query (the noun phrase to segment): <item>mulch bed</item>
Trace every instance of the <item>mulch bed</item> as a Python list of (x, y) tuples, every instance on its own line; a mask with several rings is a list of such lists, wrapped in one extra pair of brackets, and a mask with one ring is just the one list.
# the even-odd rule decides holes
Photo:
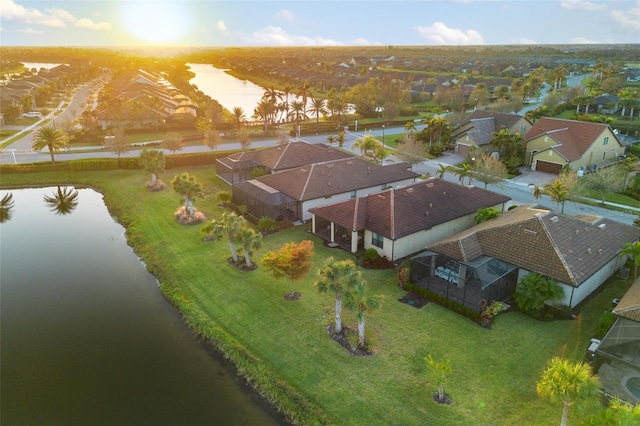
[(433, 400), (438, 403), (441, 404), (448, 405), (452, 404), (453, 401), (452, 400), (446, 393), (443, 394), (443, 398), (441, 399), (440, 399), (438, 391), (433, 394)]
[(239, 257), (237, 262), (235, 261), (234, 261), (233, 257), (229, 257), (228, 259), (227, 257), (227, 263), (234, 267), (238, 270), (242, 272), (244, 272), (253, 271), (257, 269), (257, 265), (256, 264), (252, 262), (251, 266), (247, 266), (244, 257)]
[(301, 293), (296, 292), (290, 293), (292, 292), (289, 292), (284, 295), (284, 299), (288, 301), (294, 301), (298, 300), (302, 297)]
[(403, 297), (397, 300), (404, 303), (417, 309), (419, 309), (426, 305), (429, 301), (428, 299), (421, 295), (417, 293), (413, 292), (409, 292)]
[(373, 352), (364, 348), (358, 346), (356, 347), (352, 347), (350, 342), (348, 336), (356, 336), (358, 332), (354, 330), (347, 327), (342, 326), (342, 333), (335, 333), (335, 324), (331, 324), (327, 326), (327, 331), (331, 338), (346, 349), (351, 355), (356, 356), (366, 356), (373, 355)]

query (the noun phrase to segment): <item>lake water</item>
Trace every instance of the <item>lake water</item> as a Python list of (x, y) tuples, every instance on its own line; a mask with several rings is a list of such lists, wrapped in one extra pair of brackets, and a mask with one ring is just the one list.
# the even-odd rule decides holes
[(247, 80), (241, 80), (228, 74), (224, 70), (216, 68), (208, 64), (187, 64), (196, 76), (190, 80), (190, 84), (197, 86), (199, 90), (222, 105), (227, 110), (232, 111), (234, 107), (239, 107), (243, 109), (249, 120), (253, 114), (254, 109), (260, 101), (265, 91), (263, 88)]
[(77, 207), (68, 215), (58, 214), (45, 204), (42, 197), (53, 195), (56, 187), (7, 191), (0, 189), (0, 200), (8, 192), (13, 193), (14, 203), (10, 219), (0, 224), (1, 346), (2, 373), (0, 377), (1, 399), (0, 425), (269, 425), (286, 424), (234, 372), (228, 363), (187, 329), (177, 312), (161, 295), (155, 278), (149, 274), (125, 240), (124, 229), (111, 218), (99, 193), (89, 189), (80, 189)]

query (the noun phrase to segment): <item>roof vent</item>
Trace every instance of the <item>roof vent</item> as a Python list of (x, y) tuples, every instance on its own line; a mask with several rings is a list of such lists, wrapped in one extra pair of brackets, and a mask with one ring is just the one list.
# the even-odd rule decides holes
[(431, 209), (433, 207), (433, 203), (430, 203), (429, 206)]
[(537, 235), (537, 232), (533, 230), (527, 229), (522, 230), (526, 233), (533, 235)]
[(430, 182), (426, 184), (427, 189), (428, 188), (430, 188), (434, 187), (434, 183), (432, 182)]
[(587, 251), (590, 255), (592, 253), (592, 249), (591, 248), (587, 248)]
[(557, 223), (559, 219), (558, 216), (554, 216), (550, 218), (551, 222)]
[(580, 234), (579, 233), (579, 229), (576, 229), (575, 232), (576, 235)]
[(408, 193), (412, 193), (414, 190), (414, 188), (407, 188), (405, 192)]
[(603, 223), (603, 224), (598, 225), (598, 229), (599, 227), (602, 231), (603, 230), (606, 228), (606, 224)]

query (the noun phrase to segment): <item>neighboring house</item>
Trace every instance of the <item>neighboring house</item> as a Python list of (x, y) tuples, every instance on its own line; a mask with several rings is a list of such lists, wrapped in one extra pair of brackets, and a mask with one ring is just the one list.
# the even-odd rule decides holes
[(558, 174), (566, 164), (574, 171), (592, 169), (617, 162), (626, 150), (608, 124), (587, 122), (543, 117), (524, 135), (526, 146), (525, 163), (531, 166), (532, 170)]
[(361, 249), (374, 248), (381, 255), (393, 261), (400, 259), (420, 251), (429, 245), (474, 225), (477, 210), (491, 207), (503, 213), (509, 197), (479, 188), (461, 185), (434, 178), (409, 185), (388, 189), (361, 197), (357, 197), (344, 201), (310, 209), (312, 216), (312, 232), (327, 241), (332, 245), (339, 246), (353, 253)]
[(555, 280), (563, 290), (563, 298), (558, 303), (574, 308), (624, 265), (626, 257), (619, 255), (625, 243), (637, 241), (640, 237), (640, 229), (635, 227), (595, 216), (570, 217), (547, 209), (524, 204), (495, 219), (490, 220), (430, 246), (426, 252), (413, 258), (411, 265), (411, 280), (418, 285), (439, 291), (442, 281), (437, 274), (439, 266), (456, 273), (456, 285), (443, 287), (450, 294), (442, 294), (478, 311), (480, 299), (507, 301), (515, 289), (515, 284), (528, 274), (533, 272)]
[(520, 135), (524, 135), (532, 128), (533, 124), (526, 118), (517, 114), (511, 114), (482, 110), (476, 110), (460, 123), (452, 132), (452, 140), (454, 141), (456, 152), (465, 157), (471, 147), (478, 147), (487, 152), (496, 149), (490, 146), (494, 134), (504, 129), (508, 129), (511, 134), (519, 133)]
[(592, 104), (596, 105), (598, 113), (615, 114), (619, 109), (619, 97), (611, 94), (605, 93), (597, 96), (593, 99)]
[(636, 279), (632, 285), (613, 310), (613, 312), (617, 317), (616, 321), (598, 347), (597, 352), (604, 360), (597, 372), (606, 394), (615, 395), (624, 400), (634, 404), (640, 404), (640, 279)]
[(351, 157), (303, 166), (260, 177), (256, 179), (238, 182), (232, 186), (234, 204), (247, 206), (247, 212), (258, 218), (266, 216), (276, 219), (299, 220), (306, 221), (311, 219), (310, 208), (369, 194), (391, 186), (405, 185), (414, 182), (420, 175), (412, 171), (407, 163), (398, 163), (386, 166), (377, 165), (356, 157)]
[(262, 168), (268, 173), (274, 173), (310, 164), (319, 163), (338, 159), (353, 158), (351, 154), (323, 144), (312, 144), (305, 142), (291, 142), (286, 144), (263, 149), (236, 153), (216, 160), (216, 170), (219, 177), (231, 185), (251, 178), (251, 173), (257, 168)]

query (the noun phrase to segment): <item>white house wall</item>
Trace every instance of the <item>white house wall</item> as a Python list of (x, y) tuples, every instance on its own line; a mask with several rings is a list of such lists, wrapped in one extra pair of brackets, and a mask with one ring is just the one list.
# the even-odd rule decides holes
[[(309, 211), (311, 208), (325, 206), (325, 205), (348, 200), (352, 197), (352, 192), (351, 191), (333, 195), (327, 198), (326, 197), (309, 200), (302, 203), (302, 220), (306, 222), (312, 218), (312, 215)], [(357, 189), (355, 195), (357, 197), (362, 197), (374, 193), (379, 192), (389, 186), (397, 187), (407, 185), (414, 183), (414, 179), (412, 178), (396, 182), (373, 186), (372, 187)]]

